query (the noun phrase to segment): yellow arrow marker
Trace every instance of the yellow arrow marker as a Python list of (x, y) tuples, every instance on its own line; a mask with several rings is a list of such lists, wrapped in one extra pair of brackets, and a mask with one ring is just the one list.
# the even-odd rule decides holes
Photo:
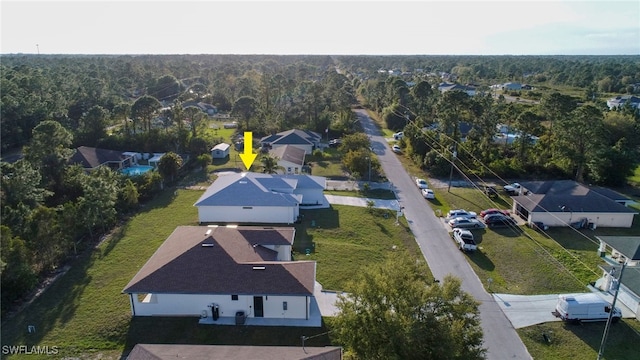
[(249, 170), (255, 159), (258, 155), (252, 153), (252, 132), (244, 132), (244, 152), (240, 154), (241, 159), (247, 170)]

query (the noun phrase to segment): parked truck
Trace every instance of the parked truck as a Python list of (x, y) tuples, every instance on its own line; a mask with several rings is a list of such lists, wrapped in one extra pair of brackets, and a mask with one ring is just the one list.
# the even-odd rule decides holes
[[(565, 321), (574, 322), (586, 322), (605, 321), (608, 319), (611, 309), (611, 304), (600, 296), (594, 293), (585, 293), (587, 294), (563, 295), (559, 295), (555, 311), (552, 312), (553, 315)], [(616, 307), (613, 311), (613, 315), (612, 321), (617, 322), (622, 316), (620, 309)]]
[(460, 250), (465, 251), (475, 251), (477, 248), (477, 246), (472, 232), (468, 230), (459, 228), (454, 228), (452, 234), (453, 238), (457, 243)]

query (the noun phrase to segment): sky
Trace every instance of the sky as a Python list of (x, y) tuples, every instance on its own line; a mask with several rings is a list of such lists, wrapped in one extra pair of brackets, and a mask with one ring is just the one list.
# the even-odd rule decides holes
[(339, 1), (335, 0), (317, 1), (300, 0), (294, 1), (217, 1), (213, 0), (171, 1), (162, 0), (116, 1), (83, 0), (67, 1), (0, 0), (0, 53), (81, 54), (243, 54), (418, 55), (640, 55), (640, 0), (604, 1), (553, 1), (549, 0), (451, 1)]

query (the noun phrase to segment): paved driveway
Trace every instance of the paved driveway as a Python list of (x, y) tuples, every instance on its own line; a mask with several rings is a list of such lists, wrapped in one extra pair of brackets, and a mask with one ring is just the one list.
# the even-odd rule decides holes
[(374, 199), (354, 197), (347, 196), (325, 195), (325, 197), (330, 204), (349, 205), (351, 206), (366, 207), (368, 206), (368, 201), (373, 201), (374, 207), (379, 208), (394, 210), (399, 210), (399, 204), (397, 200), (388, 200)]
[(370, 137), (372, 146), (379, 159), (384, 172), (392, 184), (414, 236), (434, 276), (440, 280), (450, 273), (462, 280), (462, 289), (469, 293), (481, 303), (480, 308), (481, 325), (484, 333), (484, 345), (488, 350), (487, 359), (532, 359), (511, 323), (492, 296), (486, 292), (481, 282), (460, 251), (456, 248), (443, 224), (442, 220), (438, 219), (398, 159), (396, 154), (392, 152), (385, 138), (381, 136), (379, 131), (364, 109), (356, 109), (355, 111), (365, 131)]

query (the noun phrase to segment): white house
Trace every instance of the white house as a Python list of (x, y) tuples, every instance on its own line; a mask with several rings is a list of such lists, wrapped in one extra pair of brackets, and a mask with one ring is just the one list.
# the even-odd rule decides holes
[(285, 174), (297, 174), (301, 173), (302, 167), (304, 166), (305, 154), (305, 150), (299, 148), (292, 145), (287, 145), (274, 148), (272, 148), (269, 152), (270, 155), (278, 159), (278, 166), (280, 166)]
[(219, 176), (194, 205), (198, 208), (199, 223), (248, 223), (291, 224), (298, 219), (300, 206), (311, 205), (329, 207), (328, 203), (325, 201), (323, 191), (326, 186), (326, 178), (308, 175), (285, 175), (245, 172)]
[(161, 360), (178, 359), (225, 360), (268, 359), (307, 360), (342, 360), (342, 348), (334, 346), (312, 347), (314, 346), (268, 346), (246, 345), (204, 345), (182, 344), (136, 344), (126, 359), (129, 360)]
[(621, 95), (607, 100), (607, 105), (610, 110), (621, 107), (628, 103), (632, 108), (640, 109), (640, 97), (635, 96), (631, 95)]
[(621, 204), (582, 184), (571, 180), (562, 180), (558, 181), (542, 181), (520, 182), (524, 190), (521, 195), (513, 196), (512, 211), (528, 221), (528, 223), (541, 222), (549, 226), (569, 226), (572, 222), (585, 221), (593, 227), (621, 227), (628, 228), (632, 226), (634, 217), (638, 212)]
[(456, 83), (452, 83), (444, 82), (438, 85), (438, 90), (442, 93), (444, 93), (448, 91), (462, 91), (466, 93), (470, 96), (474, 96), (476, 93), (476, 88), (472, 86), (462, 85)]
[(225, 143), (221, 143), (214, 146), (211, 150), (211, 155), (213, 159), (223, 159), (229, 157), (230, 148), (230, 144)]
[[(125, 287), (122, 292), (129, 295), (132, 316), (173, 316), (196, 317), (207, 323), (240, 318), (250, 326), (252, 319), (304, 320), (311, 326), (321, 326), (321, 320), (310, 318), (316, 271), (316, 263), (312, 261), (291, 261), (291, 250), (296, 230), (290, 227), (214, 226), (179, 226), (170, 235)], [(256, 322), (265, 326), (269, 323)]]
[[(607, 264), (602, 266), (603, 274), (601, 278), (596, 282), (596, 286), (602, 290), (614, 293), (620, 283), (619, 289), (618, 300), (631, 310), (635, 314), (636, 319), (640, 320), (640, 236), (595, 236), (600, 242), (599, 251), (601, 256)], [(622, 263), (626, 263), (625, 269), (620, 280)], [(610, 256), (605, 255), (607, 248), (611, 249)]]
[(314, 149), (319, 147), (322, 136), (318, 133), (307, 130), (293, 129), (261, 138), (260, 143), (263, 148), (275, 149), (275, 148), (287, 145), (291, 145), (304, 150), (306, 154), (311, 154)]

